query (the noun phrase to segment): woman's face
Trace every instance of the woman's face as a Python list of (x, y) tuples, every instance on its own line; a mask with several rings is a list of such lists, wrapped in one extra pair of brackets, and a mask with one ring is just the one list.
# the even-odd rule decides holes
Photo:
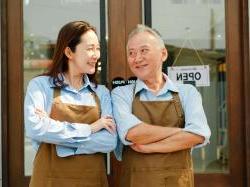
[(67, 55), (69, 59), (69, 71), (75, 74), (94, 74), (95, 72), (95, 67), (97, 62), (100, 57), (100, 46), (98, 38), (95, 32), (91, 30), (89, 30), (81, 36), (81, 38), (80, 42), (76, 47), (75, 52), (70, 51), (70, 55)]

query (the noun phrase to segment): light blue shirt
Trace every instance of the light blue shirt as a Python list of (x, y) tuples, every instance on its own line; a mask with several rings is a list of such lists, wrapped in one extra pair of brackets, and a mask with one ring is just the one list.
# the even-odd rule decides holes
[[(50, 114), (53, 100), (54, 86), (49, 76), (39, 76), (30, 81), (27, 88), (24, 106), (24, 113), (26, 136), (31, 138), (33, 146), (37, 151), (41, 142), (56, 144), (57, 156), (63, 157), (80, 154), (91, 154), (99, 152), (106, 153), (110, 152), (115, 149), (117, 141), (117, 135), (109, 133), (106, 129), (104, 129), (95, 133), (91, 134), (91, 130), (89, 124), (70, 123), (66, 121), (62, 122), (54, 120), (49, 117), (39, 117), (35, 112), (36, 108), (44, 110), (48, 114)], [(77, 90), (67, 85), (61, 89), (61, 96), (60, 98), (62, 102), (77, 105), (97, 106), (95, 100), (88, 87), (90, 87), (97, 95), (100, 101), (101, 109), (101, 116), (106, 116), (108, 115), (112, 117), (112, 111), (110, 93), (106, 87), (102, 85), (96, 86), (88, 80), (87, 74), (83, 78), (85, 83), (81, 89)]]
[(140, 100), (145, 101), (166, 101), (172, 99), (172, 95), (171, 92), (178, 92), (181, 102), (185, 117), (185, 126), (182, 130), (193, 133), (204, 137), (205, 139), (204, 143), (196, 146), (197, 147), (203, 146), (207, 144), (209, 140), (211, 133), (210, 129), (207, 123), (207, 121), (202, 104), (202, 100), (200, 94), (194, 86), (186, 84), (175, 84), (164, 74), (166, 82), (161, 90), (155, 95), (149, 89), (144, 82), (138, 79), (135, 84), (126, 85), (126, 86), (117, 87), (113, 90), (111, 94), (113, 107), (113, 111), (116, 123), (120, 141), (115, 152), (118, 160), (121, 160), (122, 154), (123, 145), (129, 145), (133, 144), (125, 139), (129, 129), (143, 122), (136, 117), (136, 116), (132, 114), (132, 104), (134, 96), (133, 93), (135, 87), (135, 93), (140, 92)]

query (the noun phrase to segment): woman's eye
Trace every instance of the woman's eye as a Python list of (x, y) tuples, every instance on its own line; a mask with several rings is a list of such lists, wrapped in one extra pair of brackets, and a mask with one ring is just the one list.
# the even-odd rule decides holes
[(96, 47), (98, 48), (87, 48), (87, 51), (100, 51), (100, 47)]

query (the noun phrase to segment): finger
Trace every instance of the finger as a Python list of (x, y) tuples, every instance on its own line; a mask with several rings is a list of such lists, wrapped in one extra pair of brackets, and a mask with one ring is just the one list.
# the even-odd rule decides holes
[(130, 145), (130, 146), (134, 151), (139, 152), (140, 152), (140, 151), (136, 145), (134, 144), (135, 145)]
[(116, 125), (113, 123), (111, 127), (113, 130), (115, 134), (116, 132)]
[(114, 123), (113, 119), (108, 118), (110, 119), (106, 119), (104, 120), (108, 123)]
[(113, 134), (116, 134), (116, 125), (114, 123), (110, 123), (109, 126), (112, 130)]
[(107, 115), (103, 117), (106, 119), (112, 119), (114, 118), (110, 115)]
[(42, 114), (41, 111), (37, 111), (36, 109), (35, 114), (41, 115)]
[(37, 108), (36, 107), (35, 112), (45, 114), (47, 113), (43, 110)]
[(113, 134), (113, 130), (107, 125), (106, 125), (104, 127), (107, 131), (108, 129), (108, 133), (109, 131), (112, 135)]
[(116, 134), (116, 127), (114, 123), (107, 123), (107, 124), (114, 134), (115, 132)]
[(36, 108), (35, 111), (43, 112), (43, 110), (38, 108)]

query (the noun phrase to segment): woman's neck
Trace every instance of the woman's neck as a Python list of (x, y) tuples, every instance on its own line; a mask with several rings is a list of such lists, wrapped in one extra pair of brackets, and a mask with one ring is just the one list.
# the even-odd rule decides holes
[(69, 72), (65, 72), (67, 73), (64, 73), (64, 78), (65, 76), (66, 80), (71, 87), (77, 90), (78, 90), (82, 87), (84, 83), (83, 79), (83, 75), (81, 74), (73, 74)]

